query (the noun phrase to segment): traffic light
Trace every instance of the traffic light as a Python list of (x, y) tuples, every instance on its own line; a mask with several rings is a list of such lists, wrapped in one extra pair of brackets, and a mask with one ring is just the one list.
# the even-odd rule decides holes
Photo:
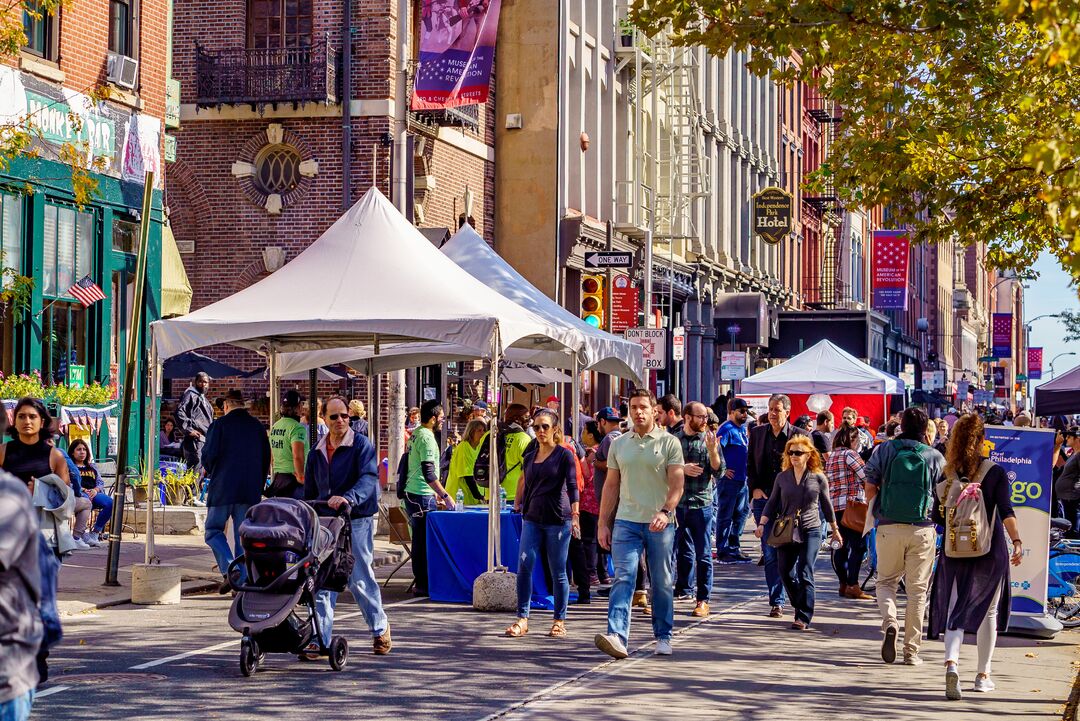
[(587, 323), (596, 328), (603, 329), (605, 325), (605, 310), (606, 306), (605, 285), (605, 279), (603, 275), (582, 275), (581, 282), (581, 318)]

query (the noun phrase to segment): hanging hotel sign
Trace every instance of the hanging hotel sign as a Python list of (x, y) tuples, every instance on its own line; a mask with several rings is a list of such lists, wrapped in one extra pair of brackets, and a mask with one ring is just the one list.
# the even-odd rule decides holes
[(753, 196), (753, 231), (768, 244), (777, 244), (793, 230), (793, 199), (791, 194), (779, 187), (766, 187)]

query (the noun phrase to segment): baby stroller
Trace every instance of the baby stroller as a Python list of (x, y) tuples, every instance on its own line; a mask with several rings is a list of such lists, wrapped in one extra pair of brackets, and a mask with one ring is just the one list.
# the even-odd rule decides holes
[[(288, 498), (272, 498), (251, 506), (239, 528), (242, 552), (228, 567), (227, 576), (236, 594), (229, 613), (230, 627), (243, 634), (239, 665), (244, 676), (251, 676), (263, 662), (266, 653), (304, 654), (310, 643), (317, 643), (319, 655), (328, 656), (331, 668), (338, 672), (347, 665), (348, 645), (344, 636), (333, 636), (329, 647), (324, 646), (315, 613), (315, 595), (319, 590), (344, 591), (354, 563), (351, 544), (350, 508), (346, 503), (335, 512), (324, 502), (309, 503)], [(241, 567), (246, 571), (246, 580), (241, 580)]]

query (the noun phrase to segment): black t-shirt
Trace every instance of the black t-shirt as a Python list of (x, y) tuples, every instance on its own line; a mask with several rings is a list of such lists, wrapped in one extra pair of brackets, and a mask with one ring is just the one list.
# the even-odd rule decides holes
[(90, 465), (85, 466), (79, 466), (80, 476), (80, 484), (82, 488), (87, 490), (96, 488), (99, 480), (99, 476), (96, 468)]
[(524, 520), (544, 525), (561, 525), (571, 519), (571, 503), (578, 501), (577, 472), (573, 452), (562, 446), (556, 447), (548, 457), (539, 463), (535, 463), (538, 446), (534, 445), (525, 455), (523, 461), (523, 479), (522, 511)]

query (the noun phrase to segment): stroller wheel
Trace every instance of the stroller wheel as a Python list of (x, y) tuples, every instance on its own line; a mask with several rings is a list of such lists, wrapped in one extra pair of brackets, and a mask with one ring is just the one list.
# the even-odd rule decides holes
[(348, 659), (348, 643), (344, 636), (335, 636), (331, 642), (329, 658), (331, 668), (335, 671), (341, 671), (346, 667)]
[(256, 671), (260, 658), (260, 653), (257, 645), (254, 641), (246, 640), (241, 641), (240, 658), (240, 668), (243, 676), (249, 677)]

